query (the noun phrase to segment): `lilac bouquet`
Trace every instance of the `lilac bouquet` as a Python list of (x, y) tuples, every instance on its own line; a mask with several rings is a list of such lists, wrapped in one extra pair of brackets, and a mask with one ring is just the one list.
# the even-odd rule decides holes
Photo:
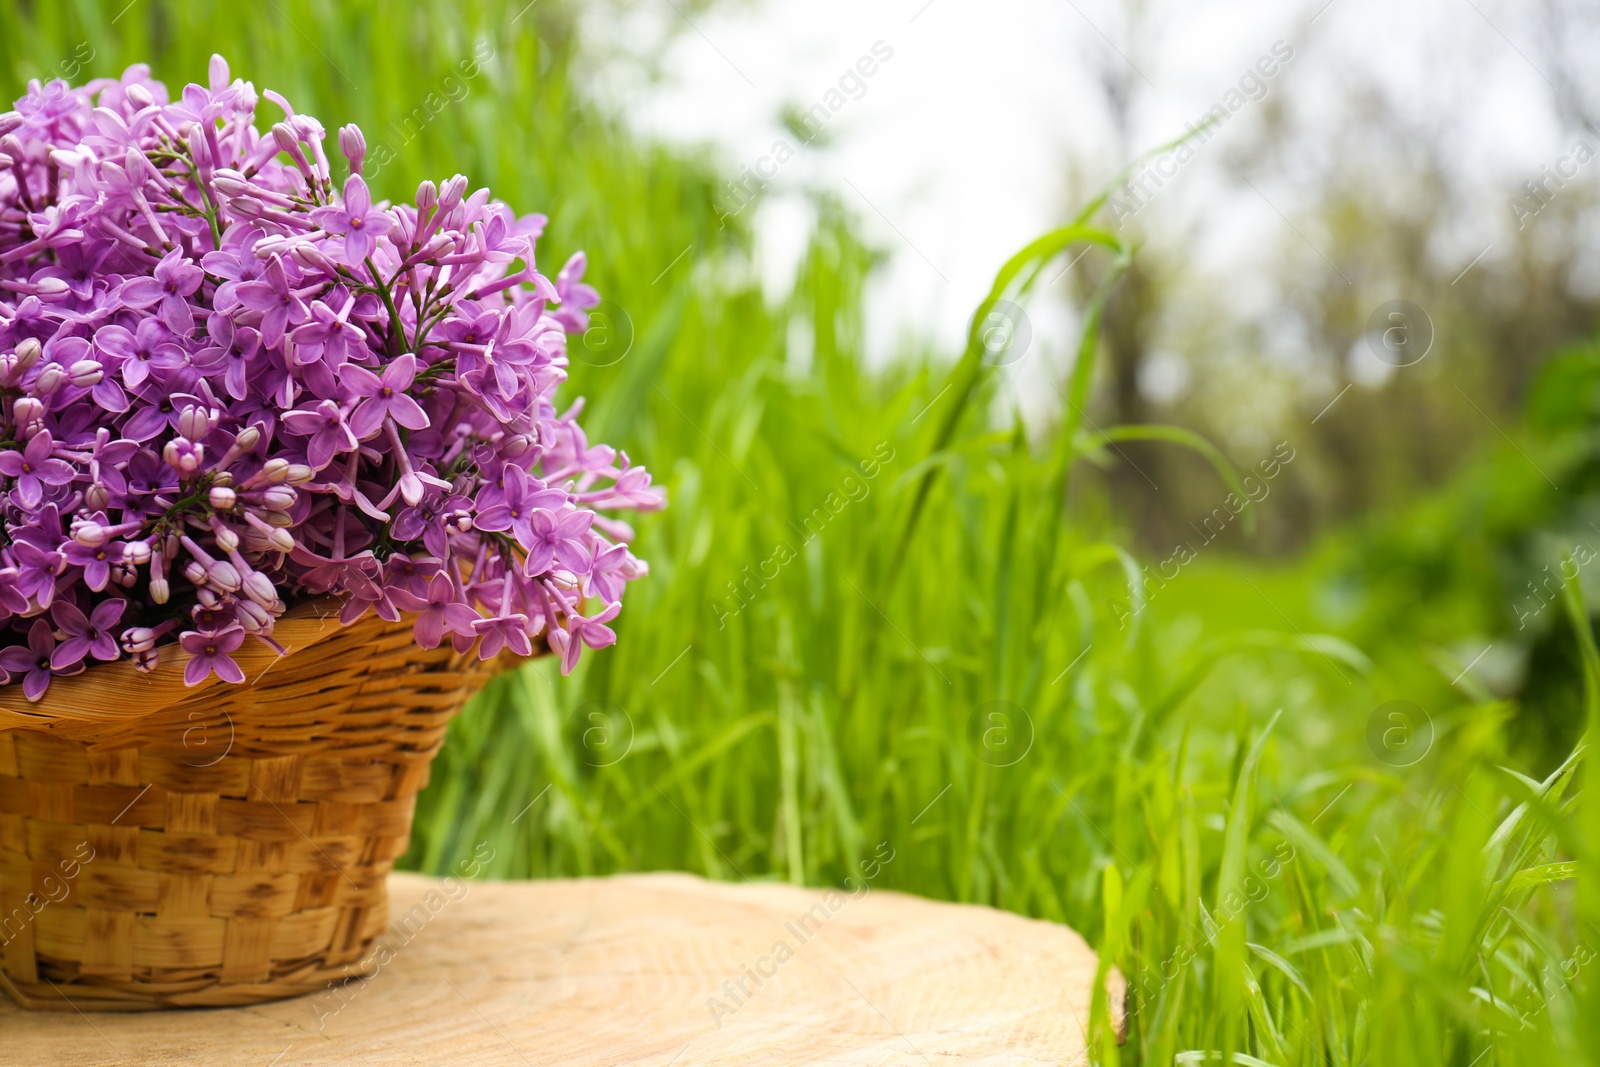
[(337, 190), (321, 127), (270, 90), (262, 94), (285, 115), (264, 134), (254, 124), (258, 92), (214, 56), (207, 87), (190, 84), (175, 101), (144, 67), (81, 87), (36, 83), (0, 121), (0, 678), (39, 700), (54, 677), (126, 657), (147, 671), (172, 644), (187, 651), (186, 682), (244, 680), (230, 654), (248, 637), (268, 642), (287, 604), (334, 594), (346, 624), (371, 611), (392, 622), (412, 612), (418, 645), (530, 656), (538, 639), (571, 671), (582, 649), (609, 646), (625, 585), (648, 570), (627, 548), (632, 529), (600, 510), (660, 508), (663, 496), (623, 452), (588, 442), (576, 419), (582, 402), (558, 415), (553, 394), (565, 378), (567, 333), (583, 331), (597, 298), (578, 253), (551, 280), (534, 265), (545, 217), (517, 215), (460, 176), (419, 187), (414, 205), (374, 203), (361, 175), (365, 141), (354, 125), (336, 136), (351, 173)]

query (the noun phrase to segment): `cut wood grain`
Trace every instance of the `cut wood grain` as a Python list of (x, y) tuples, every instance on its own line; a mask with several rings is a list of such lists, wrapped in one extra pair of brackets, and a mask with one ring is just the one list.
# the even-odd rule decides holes
[[(977, 906), (941, 903), (870, 888), (853, 894), (776, 885), (714, 883), (680, 873), (561, 881), (489, 883), (395, 875), (389, 885), (394, 914), (374, 953), (375, 976), (303, 998), (244, 1008), (140, 1014), (29, 1012), (0, 1002), (0, 1061), (66, 1067), (98, 1065), (242, 1064), (278, 1067), (469, 1064), (479, 1067), (565, 1067), (769, 1064), (1082, 1064), (1097, 958), (1071, 928)], [(1113, 1008), (1121, 1019), (1124, 981), (1113, 971), (1110, 980)]]

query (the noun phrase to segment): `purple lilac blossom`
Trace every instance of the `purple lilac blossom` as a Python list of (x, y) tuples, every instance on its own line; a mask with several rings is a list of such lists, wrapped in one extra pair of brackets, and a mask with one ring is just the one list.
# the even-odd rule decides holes
[(366, 139), (352, 126), (335, 138), (351, 172), (338, 187), (323, 147), (324, 127), (265, 92), (283, 120), (258, 130), (259, 94), (214, 56), (206, 85), (188, 85), (175, 101), (143, 65), (81, 87), (33, 81), (13, 112), (0, 113), (0, 679), (38, 701), (53, 679), (124, 657), (147, 671), (175, 646), (187, 651), (186, 682), (244, 678), (233, 656), (250, 637), (279, 650), (272, 628), (291, 604), (330, 593), (343, 599), (341, 620), (411, 613), (418, 645), (525, 655), (547, 645), (570, 672), (582, 650), (609, 646), (625, 586), (648, 569), (629, 549), (630, 526), (596, 509), (655, 510), (664, 497), (624, 453), (588, 441), (577, 421), (582, 401), (558, 411), (554, 394), (567, 375), (566, 334), (583, 330), (600, 296), (582, 280), (586, 259), (574, 254), (552, 282), (534, 264), (544, 216), (519, 216), (462, 177), (420, 186), (414, 204), (375, 202), (360, 172)]

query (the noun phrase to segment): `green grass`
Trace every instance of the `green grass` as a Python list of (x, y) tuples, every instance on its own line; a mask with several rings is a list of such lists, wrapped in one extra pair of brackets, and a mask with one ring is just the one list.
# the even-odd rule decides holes
[[(1202, 555), (1124, 629), (1117, 624), (1132, 567), (1093, 473), (1116, 456), (1081, 422), (1094, 388), (1092, 329), (1073, 374), (1057, 371), (1065, 417), (1037, 438), (989, 417), (996, 381), (979, 352), (911, 355), (881, 374), (862, 367), (862, 284), (879, 256), (854, 235), (854, 220), (827, 199), (794, 292), (774, 307), (756, 286), (741, 218), (718, 222), (715, 167), (690, 153), (640, 143), (575, 91), (570, 10), (551, 0), (526, 10), (482, 2), (229, 4), (167, 0), (114, 1), (12, 6), (0, 11), (8, 90), (92, 50), (82, 80), (146, 59), (171, 83), (202, 78), (210, 51), (334, 126), (355, 120), (397, 153), (375, 182), (390, 197), (459, 170), (519, 207), (551, 214), (546, 264), (581, 246), (629, 346), (595, 335), (570, 391), (587, 395), (590, 436), (622, 444), (669, 488), (671, 508), (640, 522), (638, 544), (653, 573), (629, 591), (618, 648), (588, 657), (571, 679), (540, 662), (498, 679), (456, 723), (418, 812), (411, 866), (443, 871), (488, 842), (493, 877), (539, 877), (676, 867), (715, 877), (837, 884), (889, 846), (875, 884), (1072, 923), (1134, 986), (1128, 1041), (1118, 1047), (1097, 1004), (1092, 1036), (1099, 1062), (1480, 1065), (1593, 1062), (1598, 1051), (1592, 842), (1600, 838), (1600, 810), (1579, 791), (1579, 761), (1538, 782), (1504, 767), (1506, 706), (1463, 700), (1408, 632), (1386, 634), (1373, 656), (1320, 636), (1308, 570), (1252, 568)], [(1368, 716), (1396, 696), (1425, 706), (1436, 734), (1426, 758), (1405, 769), (1382, 761), (1368, 742)], [(1089, 242), (1111, 264), (1130, 254), (1107, 234), (1065, 230), (1021, 256), (997, 291), (1011, 299), (1057, 254)], [(398, 130), (431, 93), (457, 96), (405, 144)], [(1588, 645), (1586, 714), (1600, 716), (1600, 663)], [(465, 81), (457, 65), (485, 44), (494, 56)]]

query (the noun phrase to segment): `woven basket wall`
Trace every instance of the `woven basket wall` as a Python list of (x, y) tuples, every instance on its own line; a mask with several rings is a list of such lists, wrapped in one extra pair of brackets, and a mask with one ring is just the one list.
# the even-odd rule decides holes
[(14, 684), (0, 689), (0, 985), (25, 1008), (103, 1010), (244, 1004), (306, 993), (365, 971), (370, 947), (387, 922), (386, 876), (407, 847), (414, 805), (452, 716), (496, 668), (448, 647), (424, 652), (414, 644), (409, 620), (389, 624), (371, 615), (344, 628), (326, 602), (296, 607), (274, 631), (287, 655), (249, 639), (234, 657), (247, 674), (246, 684), (183, 685), (184, 654), (164, 647), (161, 667), (146, 675), (119, 661), (54, 681), (43, 702), (29, 704)]

